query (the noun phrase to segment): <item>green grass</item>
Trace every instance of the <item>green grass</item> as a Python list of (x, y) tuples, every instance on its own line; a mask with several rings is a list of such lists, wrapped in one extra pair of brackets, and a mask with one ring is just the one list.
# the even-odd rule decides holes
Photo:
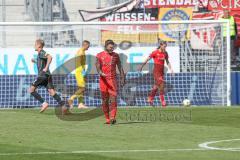
[[(130, 109), (119, 109), (118, 124), (113, 126), (103, 124), (105, 119), (102, 116), (85, 121), (64, 121), (55, 116), (53, 109), (49, 109), (43, 114), (39, 114), (37, 109), (26, 109), (0, 110), (0, 160), (36, 160), (41, 159), (48, 160), (52, 159), (65, 160), (75, 159), (104, 160), (149, 160), (147, 159), (157, 160), (161, 159), (168, 160), (183, 160), (187, 159), (196, 160), (235, 160), (239, 159), (240, 151), (236, 152), (216, 150), (191, 150), (187, 151), (165, 150), (168, 149), (199, 149), (198, 144), (210, 141), (215, 141), (229, 139), (240, 139), (240, 108), (234, 107), (230, 108), (196, 107), (191, 108), (168, 108), (164, 110), (156, 108)], [(240, 148), (240, 141), (233, 141), (231, 142), (224, 142), (213, 144), (210, 146), (228, 148)], [(96, 151), (112, 151), (116, 150), (163, 150), (154, 152), (93, 152)], [(73, 151), (93, 151), (85, 153), (70, 153)], [(12, 153), (35, 153), (33, 154), (11, 154)], [(45, 154), (41, 152), (51, 152), (51, 154)], [(11, 153), (8, 155), (3, 155), (3, 153)], [(153, 113), (161, 113), (161, 116)], [(53, 152), (62, 152), (55, 154)]]

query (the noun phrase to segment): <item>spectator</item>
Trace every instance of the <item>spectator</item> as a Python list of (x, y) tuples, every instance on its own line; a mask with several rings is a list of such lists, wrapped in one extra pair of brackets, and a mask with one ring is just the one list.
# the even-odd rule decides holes
[[(234, 46), (234, 42), (236, 37), (236, 28), (234, 17), (230, 15), (230, 14), (229, 10), (224, 10), (224, 13), (222, 18), (220, 19), (228, 19), (230, 22), (230, 31), (231, 43), (230, 41), (231, 47), (231, 54), (232, 54), (231, 56), (232, 66), (235, 66), (236, 64), (236, 51)], [(226, 25), (225, 27), (224, 25), (223, 32), (223, 36), (226, 37), (227, 35)]]

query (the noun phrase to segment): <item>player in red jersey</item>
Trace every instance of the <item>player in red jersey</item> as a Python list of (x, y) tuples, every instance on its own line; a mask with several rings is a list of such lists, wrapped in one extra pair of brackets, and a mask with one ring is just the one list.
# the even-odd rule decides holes
[(154, 79), (154, 84), (152, 89), (150, 93), (148, 98), (148, 102), (152, 105), (153, 105), (153, 100), (159, 88), (160, 92), (160, 99), (163, 107), (166, 107), (166, 103), (164, 99), (164, 68), (165, 60), (173, 76), (174, 73), (168, 58), (168, 54), (166, 50), (167, 44), (166, 42), (160, 42), (160, 45), (157, 50), (153, 51), (150, 55), (145, 61), (142, 65), (139, 70), (142, 71), (142, 69), (147, 62), (152, 59), (154, 60), (154, 67), (153, 71)]
[(104, 113), (106, 120), (106, 124), (115, 124), (116, 122), (117, 102), (117, 77), (116, 68), (117, 66), (120, 74), (121, 81), (121, 85), (124, 85), (125, 81), (125, 77), (123, 69), (121, 63), (120, 58), (118, 54), (114, 52), (115, 43), (111, 40), (107, 40), (105, 43), (105, 51), (98, 53), (96, 57), (96, 66), (97, 70), (100, 75), (100, 80), (99, 80), (102, 99), (102, 109)]

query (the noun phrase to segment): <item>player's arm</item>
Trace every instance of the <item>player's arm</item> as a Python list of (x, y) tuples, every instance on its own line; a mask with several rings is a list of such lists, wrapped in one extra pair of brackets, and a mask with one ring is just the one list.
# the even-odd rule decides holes
[(81, 72), (82, 76), (84, 76), (85, 78), (86, 74), (85, 61), (83, 64), (84, 56), (85, 56), (83, 52), (80, 50), (78, 52), (77, 58), (76, 56), (77, 64), (76, 69), (80, 68), (82, 71)]
[(82, 63), (84, 54), (80, 49), (77, 53), (76, 59), (79, 63), (78, 62), (78, 66), (76, 66), (76, 68), (80, 67), (84, 68), (84, 65)]
[(140, 67), (139, 70), (140, 71), (142, 71), (143, 68), (151, 58), (152, 57), (148, 57), (143, 63)]
[(101, 67), (101, 65), (98, 58), (96, 58), (96, 60), (95, 64), (98, 74), (100, 74), (100, 75), (105, 77), (106, 75), (102, 72)]
[(166, 53), (167, 55), (165, 59), (167, 65), (172, 75), (174, 74), (174, 72), (172, 68), (171, 63), (169, 61), (168, 57), (168, 53)]
[(52, 61), (52, 56), (48, 54), (46, 55), (47, 61), (47, 63), (44, 69), (43, 70), (44, 72), (48, 72), (46, 71), (48, 70), (50, 65)]
[(124, 85), (125, 83), (125, 76), (123, 68), (121, 62), (120, 58), (118, 56), (119, 59), (117, 65), (120, 75), (121, 79), (121, 84)]

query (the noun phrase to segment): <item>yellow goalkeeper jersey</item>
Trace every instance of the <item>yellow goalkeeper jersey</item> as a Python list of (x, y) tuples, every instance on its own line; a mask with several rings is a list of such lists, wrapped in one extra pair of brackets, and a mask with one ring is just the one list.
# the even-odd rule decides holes
[(77, 81), (77, 85), (80, 87), (85, 87), (85, 79), (83, 74), (83, 70), (84, 72), (86, 68), (85, 69), (86, 61), (86, 57), (85, 52), (83, 48), (80, 48), (77, 53), (75, 57), (75, 63), (76, 67), (75, 76)]

